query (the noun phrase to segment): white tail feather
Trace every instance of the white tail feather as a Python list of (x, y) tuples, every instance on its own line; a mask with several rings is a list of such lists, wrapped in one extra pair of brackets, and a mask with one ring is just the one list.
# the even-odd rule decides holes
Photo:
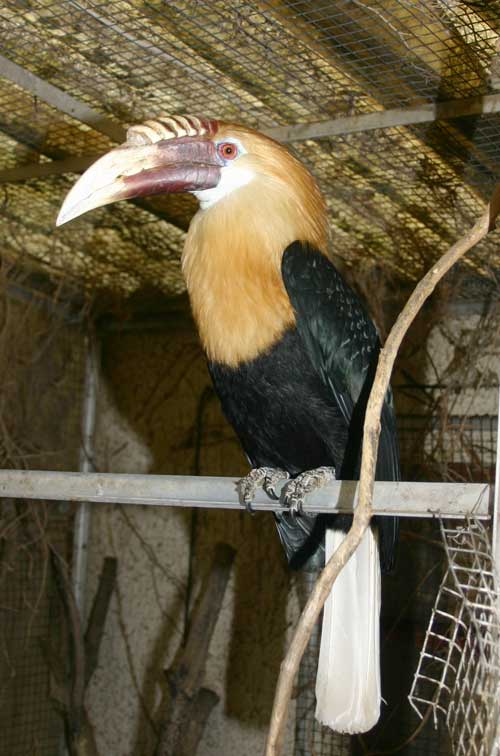
[[(369, 731), (379, 719), (381, 701), (379, 624), (381, 600), (380, 567), (377, 539), (369, 527), (358, 548), (339, 575), (325, 604), (323, 615), (322, 633), (316, 684), (316, 719), (338, 732), (354, 734)], [(325, 556), (328, 561), (346, 535), (341, 531), (326, 530)]]

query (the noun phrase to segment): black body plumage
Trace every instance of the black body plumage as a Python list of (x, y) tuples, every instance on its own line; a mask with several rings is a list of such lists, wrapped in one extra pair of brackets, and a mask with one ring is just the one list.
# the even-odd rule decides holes
[[(287, 330), (271, 348), (251, 361), (233, 367), (209, 362), (210, 372), (225, 415), (235, 430), (252, 465), (286, 469), (292, 477), (304, 471), (321, 466), (334, 466), (337, 479), (355, 479), (359, 476), (360, 456), (365, 409), (375, 370), (380, 345), (375, 327), (356, 296), (332, 264), (324, 255), (302, 242), (293, 242), (284, 253), (282, 263), (283, 280), (296, 315), (296, 327)], [(276, 518), (279, 533), (291, 565), (299, 567), (321, 547), (326, 523), (344, 530), (348, 528), (350, 518), (343, 516), (304, 516), (295, 518), (280, 513)], [(389, 394), (383, 408), (381, 437), (377, 466), (377, 478), (383, 480), (399, 480), (398, 444), (392, 400)], [(384, 569), (392, 568), (398, 523), (392, 518), (382, 518), (379, 524), (381, 562)]]

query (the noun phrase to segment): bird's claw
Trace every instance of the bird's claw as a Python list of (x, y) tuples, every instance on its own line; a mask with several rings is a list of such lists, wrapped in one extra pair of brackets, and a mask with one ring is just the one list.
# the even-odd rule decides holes
[(279, 468), (267, 468), (267, 473), (262, 484), (264, 490), (270, 498), (278, 501), (280, 497), (276, 490), (276, 485), (281, 481), (290, 479), (289, 473)]
[(285, 471), (280, 469), (268, 467), (260, 467), (258, 468), (253, 468), (245, 477), (238, 481), (237, 488), (241, 505), (245, 506), (246, 510), (251, 513), (253, 512), (253, 502), (257, 488), (262, 487), (269, 497), (278, 501), (279, 497), (275, 488), (278, 482), (289, 478), (289, 474)]
[(300, 516), (303, 511), (303, 506), (306, 495), (336, 479), (334, 468), (324, 466), (312, 470), (306, 471), (300, 474), (286, 485), (282, 492), (282, 502), (292, 516)]

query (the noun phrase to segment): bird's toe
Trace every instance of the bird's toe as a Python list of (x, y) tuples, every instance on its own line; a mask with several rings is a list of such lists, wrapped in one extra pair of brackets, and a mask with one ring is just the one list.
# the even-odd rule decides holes
[(300, 474), (292, 480), (283, 488), (282, 497), (282, 502), (292, 515), (296, 516), (302, 514), (303, 506), (306, 495), (322, 487), (335, 479), (335, 468), (323, 466), (318, 468), (306, 471)]
[(275, 500), (279, 500), (280, 497), (276, 490), (276, 487), (279, 482), (290, 479), (289, 473), (279, 468), (266, 468), (268, 472), (265, 476), (263, 483), (263, 488), (269, 497)]
[(279, 481), (288, 479), (289, 475), (286, 471), (279, 469), (268, 467), (258, 467), (253, 469), (243, 478), (238, 482), (237, 486), (240, 502), (249, 512), (253, 512), (253, 502), (256, 492), (259, 487), (263, 487), (264, 491), (273, 499), (278, 500), (279, 496), (276, 491), (276, 486)]

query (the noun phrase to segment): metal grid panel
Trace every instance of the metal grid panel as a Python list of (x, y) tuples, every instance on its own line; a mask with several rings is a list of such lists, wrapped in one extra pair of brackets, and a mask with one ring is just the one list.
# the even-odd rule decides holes
[(402, 460), (406, 463), (405, 478), (413, 480), (455, 480), (486, 481), (493, 480), (497, 438), (497, 417), (492, 415), (472, 416), (453, 415), (444, 418), (434, 415), (430, 418), (422, 415), (399, 415), (398, 426)]
[[(500, 26), (500, 4), (404, 0), (361, 2), (357, 0), (265, 0), (235, 3), (177, 0), (169, 3), (137, 0), (45, 0), (29, 7), (17, 0), (7, 0), (0, 11), (1, 52), (13, 61), (124, 125), (161, 112), (194, 112), (264, 127), (278, 124), (308, 122), (403, 105), (483, 94), (500, 86), (497, 40)], [(492, 114), (427, 126), (382, 130), (298, 145), (297, 151), (319, 178), (331, 208), (334, 252), (351, 265), (381, 263), (405, 278), (416, 278), (480, 211), (497, 174), (500, 156), (500, 117)], [(55, 233), (68, 246), (62, 267), (94, 286), (127, 293), (152, 282), (170, 293), (182, 287), (178, 263), (164, 248), (181, 250), (183, 236), (160, 225), (151, 239), (146, 233), (139, 247), (127, 245), (127, 235), (137, 216), (117, 216), (113, 209), (92, 215), (80, 229), (102, 224), (109, 212), (114, 233), (81, 245), (77, 226)], [(4, 167), (74, 154), (103, 152), (109, 145), (109, 139), (48, 107), (8, 82), (0, 85), (2, 157)], [(24, 185), (30, 221), (38, 224), (47, 203), (58, 206), (69, 182), (53, 179)], [(485, 275), (500, 262), (494, 243), (488, 240), (464, 264)], [(61, 257), (33, 231), (29, 254), (56, 269)], [(169, 202), (170, 220), (185, 228), (193, 210), (193, 203)], [(152, 248), (166, 273), (147, 259)], [(42, 235), (53, 234), (53, 216), (43, 227)], [(12, 228), (3, 226), (10, 249), (13, 245)]]
[[(41, 540), (37, 545), (29, 544), (21, 534), (22, 528), (20, 523), (15, 552), (2, 561), (1, 590), (2, 599), (0, 641), (2, 652), (1, 670), (2, 680), (0, 695), (0, 752), (6, 756), (51, 756), (59, 751), (62, 735), (62, 722), (50, 697), (50, 683), (47, 662), (48, 653), (58, 634), (63, 619), (56, 587), (48, 566), (48, 555)], [(67, 554), (67, 536), (71, 529), (71, 518), (52, 512), (43, 534), (61, 554)], [(58, 642), (62, 643), (64, 639), (58, 636)]]
[[(496, 36), (494, 26), (497, 22), (498, 3), (489, 3), (489, 10), (473, 11), (465, 3), (423, 2), (419, 0), (403, 0), (388, 2), (363, 2), (359, 0), (345, 0), (335, 3), (322, 1), (301, 0), (287, 4), (295, 20), (307, 24), (305, 35), (310, 42), (323, 43), (331, 52), (340, 68), (350, 71), (353, 81), (362, 81), (365, 88), (386, 106), (408, 104), (420, 97), (432, 100), (445, 94), (452, 96), (465, 96), (483, 86), (483, 69), (488, 66)], [(268, 2), (266, 7), (283, 9), (284, 3), (279, 4)]]
[[(464, 168), (458, 149), (454, 151), (452, 142), (447, 143), (447, 162), (436, 161), (431, 142), (436, 141), (433, 127), (383, 129), (339, 138), (307, 143), (296, 148), (299, 155), (312, 169), (326, 194), (332, 220), (333, 250), (352, 265), (376, 259), (405, 279), (422, 274), (437, 256), (445, 250), (481, 212), (484, 201), (475, 189), (457, 178), (457, 168), (452, 161), (459, 162), (464, 173)], [(476, 267), (486, 260), (492, 266), (498, 253), (496, 240), (485, 240), (463, 264), (470, 265), (473, 259)], [(483, 168), (482, 191), (488, 195), (493, 182), (491, 174), (485, 177)]]
[[(110, 149), (113, 143), (105, 136), (88, 127), (84, 128), (80, 122), (56, 110), (6, 79), (0, 77), (0, 110), (2, 114), (0, 130), (4, 135), (16, 140), (24, 163), (31, 157), (31, 161), (36, 161), (36, 156), (40, 155), (42, 159), (57, 159), (70, 154), (92, 154), (97, 155)], [(6, 168), (20, 162), (19, 158), (13, 163), (12, 151), (5, 151), (0, 157), (0, 168)]]
[[(74, 300), (74, 291), (58, 289), (43, 293), (25, 273), (2, 265), (0, 281), (0, 309), (2, 313), (2, 327), (0, 335), (0, 382), (2, 386), (0, 401), (0, 464), (1, 468), (73, 469), (77, 466), (81, 440), (80, 431), (84, 360), (82, 315)], [(62, 647), (60, 603), (50, 568), (50, 546), (67, 559), (70, 555), (73, 516), (67, 506), (6, 499), (0, 504), (0, 752), (9, 756), (51, 756), (59, 751), (62, 723), (52, 701), (48, 663), (52, 643)]]
[[(85, 100), (101, 103), (111, 113), (115, 99), (137, 118), (143, 90), (155, 85), (160, 109), (170, 112), (188, 103), (197, 112), (207, 109), (207, 86), (217, 91), (217, 108), (261, 121), (266, 99), (270, 105), (269, 119), (283, 121), (272, 114), (286, 107), (309, 121), (314, 114), (335, 115), (345, 108), (352, 112), (354, 94), (356, 111), (372, 110), (375, 100), (387, 106), (443, 97), (443, 86), (452, 98), (486, 91), (485, 75), (496, 47), (499, 3), (488, 3), (489, 9), (475, 12), (462, 3), (406, 0), (366, 3), (355, 0), (342, 0), (234, 2), (229, 8), (222, 0), (175, 0), (169, 3), (116, 0), (112, 2), (47, 0), (28, 8), (15, 0), (7, 0), (2, 11), (4, 50), (14, 60), (65, 89), (73, 73), (78, 74), (72, 91)], [(186, 79), (192, 84), (186, 93)], [(42, 47), (32, 44), (36, 37)], [(345, 107), (339, 107), (339, 95)]]
[(81, 282), (88, 289), (110, 289), (120, 294), (130, 293), (146, 283), (153, 285), (170, 294), (180, 293), (184, 288), (180, 265), (179, 251), (183, 244), (184, 232), (172, 225), (129, 203), (122, 203), (111, 208), (96, 211), (92, 218), (81, 218), (71, 227), (64, 227), (54, 234), (54, 224), (60, 202), (76, 177), (66, 176), (46, 180), (34, 179), (28, 182), (10, 185), (5, 190), (1, 227), (4, 233), (3, 252), (26, 265), (41, 264), (49, 271)]
[(410, 701), (421, 718), (431, 706), (435, 722), (440, 711), (444, 716), (454, 745), (455, 756), (494, 756), (500, 752), (500, 648), (498, 644), (500, 629), (499, 596), (496, 587), (489, 535), (480, 522), (472, 521), (467, 526), (451, 527), (442, 524), (442, 535), (448, 561), (448, 569), (440, 589), (428, 628), (417, 671), (410, 695)]

